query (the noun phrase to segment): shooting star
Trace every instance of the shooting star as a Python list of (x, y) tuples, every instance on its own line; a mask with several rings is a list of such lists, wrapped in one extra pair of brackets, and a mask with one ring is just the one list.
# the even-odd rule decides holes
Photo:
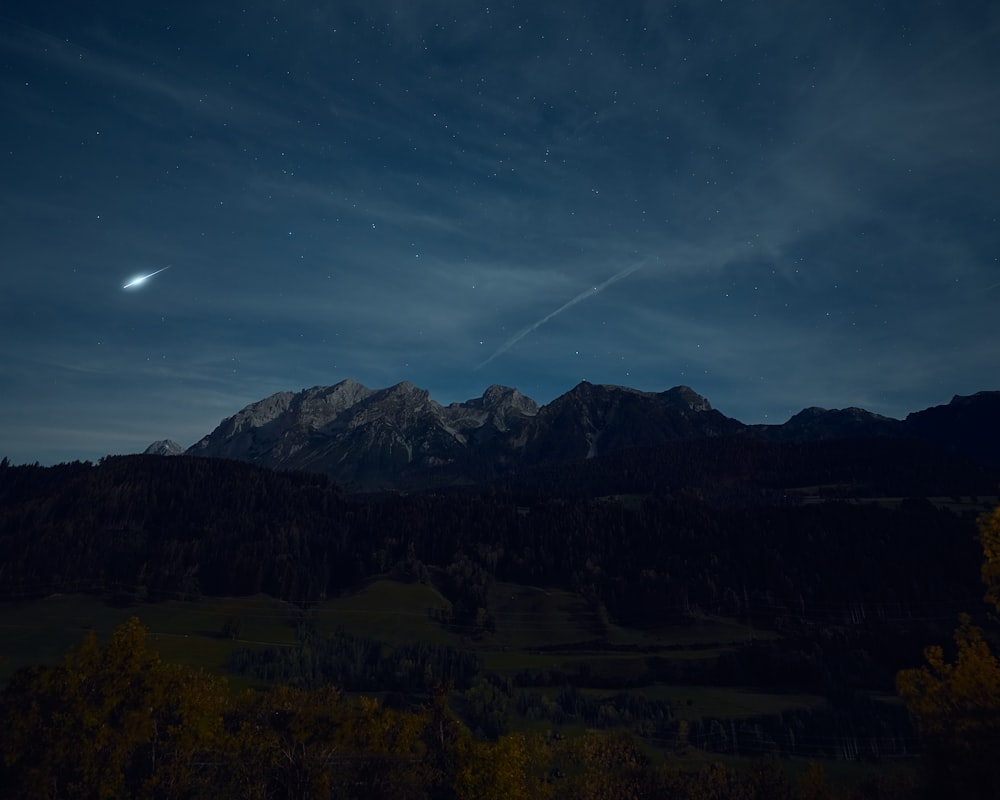
[(599, 293), (612, 284), (627, 277), (643, 267), (646, 262), (641, 261), (617, 273), (600, 284), (582, 292), (542, 318), (515, 334), (506, 341), (490, 356), (475, 367), (476, 372), (481, 369), (506, 352), (524, 338), (558, 315), (586, 299)]
[(129, 289), (140, 285), (150, 278), (163, 271), (170, 268), (170, 265), (162, 268), (151, 273), (133, 278), (121, 287), (124, 289)]

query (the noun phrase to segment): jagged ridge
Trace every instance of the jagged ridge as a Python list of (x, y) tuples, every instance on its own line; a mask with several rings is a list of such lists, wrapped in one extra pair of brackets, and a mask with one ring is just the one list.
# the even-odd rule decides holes
[(804, 442), (839, 439), (910, 438), (934, 444), (955, 453), (993, 462), (1000, 451), (998, 427), (994, 423), (1000, 409), (1000, 392), (982, 392), (896, 420), (856, 408), (826, 410), (812, 406), (779, 425), (746, 425), (715, 410), (707, 399), (685, 385), (657, 393), (620, 386), (582, 383), (542, 408), (515, 388), (492, 385), (480, 397), (444, 406), (431, 399), (429, 392), (406, 381), (377, 391), (350, 379), (328, 387), (317, 386), (297, 393), (281, 392), (245, 407), (187, 450), (189, 454), (242, 460), (270, 467), (302, 469), (324, 473), (345, 484), (369, 488), (418, 488), (476, 483), (537, 466), (593, 458), (631, 448), (649, 447), (677, 440), (745, 436), (781, 442)]

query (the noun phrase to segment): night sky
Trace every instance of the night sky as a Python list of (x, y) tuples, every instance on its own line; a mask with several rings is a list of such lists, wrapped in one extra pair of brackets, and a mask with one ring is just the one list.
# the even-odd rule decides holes
[(1000, 388), (1000, 5), (995, 2), (691, 2), (363, 0), (358, 2), (14, 2), (0, 13), (0, 457), (45, 464), (141, 450), (162, 437), (190, 445), (244, 405), (274, 393), (354, 379), (376, 389), (408, 379), (443, 404), (479, 396), (492, 383), (509, 384), (544, 404), (583, 380), (659, 391), (684, 383), (742, 422), (782, 422), (805, 406), (859, 406), (894, 417), (980, 390)]

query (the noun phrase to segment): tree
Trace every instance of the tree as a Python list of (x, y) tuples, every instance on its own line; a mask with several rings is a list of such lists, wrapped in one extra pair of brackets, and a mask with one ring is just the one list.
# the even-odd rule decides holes
[(459, 739), (460, 765), (455, 778), (456, 796), (462, 800), (538, 800), (552, 796), (552, 786), (542, 782), (546, 755), (544, 743), (536, 737), (530, 739), (522, 734), (510, 734), (500, 737), (496, 743), (478, 741), (465, 734)]
[(198, 754), (213, 747), (221, 733), (221, 713), (225, 700), (225, 681), (200, 672), (161, 663), (158, 655), (147, 648), (147, 632), (135, 616), (115, 630), (109, 643), (101, 645), (93, 631), (87, 634), (80, 646), (70, 651), (56, 667), (25, 669), (14, 676), (0, 698), (0, 714), (7, 724), (0, 734), (5, 789), (25, 797), (107, 798), (175, 796), (206, 776), (193, 768)]
[(563, 740), (554, 748), (553, 763), (556, 773), (562, 776), (558, 783), (558, 796), (583, 800), (628, 800), (642, 795), (650, 759), (642, 752), (636, 739), (624, 731), (609, 733), (589, 731), (581, 736)]
[(226, 714), (225, 773), (230, 783), (226, 788), (241, 797), (262, 798), (276, 794), (292, 798), (311, 796), (324, 792), (329, 795), (334, 768), (333, 759), (338, 750), (333, 738), (343, 716), (343, 705), (339, 693), (334, 688), (311, 692), (281, 684), (266, 692), (246, 691), (236, 699)]
[(243, 621), (241, 617), (237, 616), (229, 616), (223, 624), (221, 632), (224, 637), (234, 640), (239, 639), (242, 633), (243, 627)]
[(833, 800), (834, 794), (829, 782), (824, 766), (813, 760), (798, 780), (799, 797), (803, 800)]
[(996, 509), (982, 517), (979, 524), (980, 540), (984, 553), (984, 560), (981, 570), (981, 577), (987, 588), (986, 601), (992, 605), (996, 611), (1000, 614), (1000, 505)]
[[(897, 693), (904, 699), (920, 733), (926, 750), (927, 790), (933, 793), (951, 792), (963, 797), (1000, 797), (1000, 768), (996, 756), (1000, 743), (1000, 664), (992, 653), (981, 629), (973, 624), (969, 614), (962, 614), (954, 634), (956, 653), (954, 662), (946, 661), (943, 648), (935, 645), (925, 649), (926, 666), (899, 672), (897, 679)], [(980, 520), (980, 539), (984, 552), (982, 577), (987, 586), (986, 599), (1000, 611), (1000, 512), (1000, 508)]]
[(144, 785), (145, 795), (151, 797), (172, 797), (183, 796), (194, 787), (213, 787), (218, 776), (208, 765), (217, 765), (207, 755), (218, 750), (225, 739), (223, 715), (229, 704), (229, 692), (226, 679), (180, 665), (162, 664), (153, 677), (154, 692), (151, 698), (152, 738), (144, 747), (143, 769), (138, 774), (145, 776)]

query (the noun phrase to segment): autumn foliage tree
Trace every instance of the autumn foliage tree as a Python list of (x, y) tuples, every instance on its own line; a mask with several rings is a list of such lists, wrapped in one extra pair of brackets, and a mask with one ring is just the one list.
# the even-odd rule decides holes
[[(926, 666), (905, 670), (897, 675), (897, 691), (906, 703), (922, 737), (926, 751), (927, 791), (935, 797), (949, 791), (963, 797), (1000, 797), (1000, 767), (996, 758), (1000, 749), (1000, 664), (990, 648), (982, 629), (973, 624), (970, 615), (962, 614), (954, 636), (956, 653), (953, 661), (947, 661), (942, 646), (931, 646), (925, 649)], [(986, 601), (1000, 613), (1000, 512), (999, 508), (981, 518), (979, 527), (984, 559), (981, 574), (987, 588)]]
[(993, 511), (983, 516), (980, 521), (980, 540), (984, 553), (984, 560), (981, 571), (982, 579), (987, 588), (986, 600), (1000, 615), (1000, 506)]
[(424, 797), (428, 778), (423, 768), (430, 711), (396, 711), (371, 698), (349, 699), (330, 686), (309, 690), (279, 685), (265, 691), (230, 692), (225, 679), (185, 667), (164, 663), (148, 645), (148, 633), (135, 617), (116, 629), (108, 643), (101, 645), (93, 631), (56, 666), (28, 668), (16, 674), (0, 695), (0, 786), (4, 797), (37, 798), (303, 798), (351, 796), (363, 785), (366, 797)]
[(55, 667), (29, 669), (16, 674), (0, 698), (0, 714), (6, 723), (0, 739), (4, 785), (9, 789), (17, 787), (21, 797), (101, 798), (173, 796), (180, 785), (191, 786), (203, 774), (195, 765), (199, 755), (215, 747), (222, 734), (222, 711), (226, 698), (225, 681), (205, 673), (163, 663), (157, 653), (147, 647), (147, 632), (135, 617), (116, 629), (109, 643), (100, 645), (93, 631)]

